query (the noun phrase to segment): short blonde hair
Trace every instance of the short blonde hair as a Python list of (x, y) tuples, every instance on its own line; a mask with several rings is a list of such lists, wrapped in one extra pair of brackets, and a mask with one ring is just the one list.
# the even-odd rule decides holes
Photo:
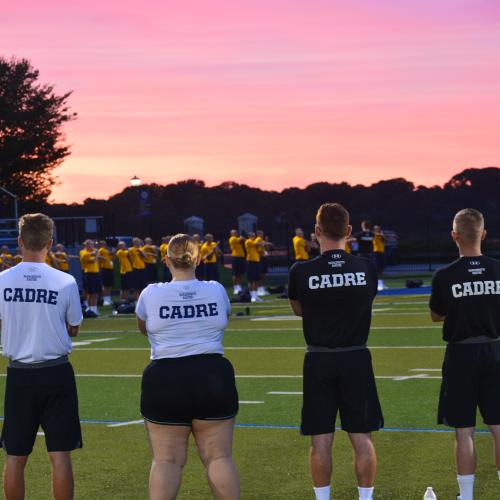
[(459, 211), (455, 216), (453, 222), (453, 231), (461, 235), (464, 240), (471, 243), (480, 239), (484, 230), (484, 218), (481, 212), (475, 209), (467, 208)]
[(170, 239), (167, 251), (167, 255), (174, 267), (182, 269), (188, 269), (196, 266), (197, 265), (199, 250), (197, 242), (194, 238), (186, 234), (177, 234)]
[(319, 207), (316, 216), (316, 222), (326, 237), (333, 240), (338, 241), (347, 236), (349, 221), (349, 213), (340, 203), (325, 203)]
[(22, 216), (19, 221), (19, 235), (26, 249), (32, 251), (40, 251), (47, 247), (53, 238), (54, 226), (53, 220), (47, 216), (41, 213), (36, 213), (32, 214), (27, 214)]

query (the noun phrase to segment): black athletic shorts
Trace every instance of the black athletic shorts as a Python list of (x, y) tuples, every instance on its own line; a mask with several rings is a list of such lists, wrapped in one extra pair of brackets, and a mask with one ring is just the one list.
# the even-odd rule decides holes
[(260, 270), (262, 274), (268, 274), (268, 267), (269, 269), (268, 263), (268, 259), (265, 257), (261, 257), (260, 266), (261, 264), (261, 266)]
[(121, 283), (120, 287), (122, 291), (127, 291), (131, 289), (134, 289), (133, 282), (133, 272), (131, 271), (123, 274), (120, 274)]
[(101, 278), (100, 273), (91, 273), (87, 272), (85, 275), (85, 286), (84, 290), (89, 294), (97, 294), (101, 293), (102, 289), (102, 282)]
[(247, 278), (249, 282), (257, 282), (261, 279), (260, 262), (247, 261)]
[(375, 252), (373, 255), (374, 263), (376, 267), (378, 275), (379, 273), (380, 275), (383, 271), (385, 266), (385, 254), (381, 252)]
[(245, 261), (244, 257), (232, 257), (232, 275), (235, 276), (241, 276), (245, 274)]
[(169, 268), (167, 266), (163, 266), (163, 282), (170, 282), (172, 279), (172, 275)]
[(357, 350), (334, 353), (306, 353), (304, 361), (303, 374), (303, 399), (301, 433), (305, 435), (314, 435), (334, 433), (336, 417), (340, 412), (341, 426), (342, 430), (351, 433), (367, 433), (378, 430), (384, 425), (382, 412), (378, 397), (372, 366), (371, 355), (368, 349)]
[(132, 288), (136, 290), (141, 290), (145, 288), (148, 284), (147, 279), (147, 272), (145, 268), (143, 269), (133, 269), (132, 274)]
[(235, 383), (234, 370), (229, 360), (218, 354), (205, 354), (175, 358), (166, 358), (152, 361), (144, 370), (142, 380), (141, 403), (141, 413), (145, 420), (158, 424), (191, 426), (192, 419), (207, 420), (223, 420), (235, 417), (238, 411), (238, 396)]
[(146, 265), (146, 269), (147, 279), (148, 283), (155, 283), (158, 281), (157, 274), (157, 268), (156, 263), (147, 263)]
[(476, 422), (476, 415), (478, 406), (484, 422), (488, 425), (500, 425), (500, 341), (473, 344), (448, 344), (446, 351), (442, 369), (443, 376), (440, 395), (438, 417), (438, 423), (457, 428), (475, 427)]
[(43, 429), (48, 452), (69, 451), (82, 447), (82, 438), (78, 410), (77, 393), (73, 369), (70, 363), (65, 363), (60, 365), (42, 368), (7, 368), (7, 376), (4, 409), (5, 417), (1, 437), (1, 447), (5, 449), (7, 454), (17, 456), (28, 456), (32, 451), (39, 426)]
[(217, 281), (219, 280), (219, 275), (218, 264), (216, 263), (205, 263), (204, 268), (205, 266), (205, 280), (210, 281), (210, 280)]
[(101, 269), (102, 286), (107, 287), (113, 287), (114, 285), (114, 270), (112, 269)]

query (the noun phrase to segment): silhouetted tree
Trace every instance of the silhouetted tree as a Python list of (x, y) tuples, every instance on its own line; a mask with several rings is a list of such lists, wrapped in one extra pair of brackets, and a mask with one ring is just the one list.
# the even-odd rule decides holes
[(77, 114), (70, 111), (67, 102), (71, 92), (59, 95), (54, 92), (54, 86), (38, 83), (39, 73), (27, 59), (13, 59), (9, 60), (0, 57), (0, 184), (15, 193), (20, 199), (30, 201), (42, 201), (47, 199), (55, 182), (53, 171), (70, 153), (68, 146), (64, 144), (63, 124), (75, 118)]

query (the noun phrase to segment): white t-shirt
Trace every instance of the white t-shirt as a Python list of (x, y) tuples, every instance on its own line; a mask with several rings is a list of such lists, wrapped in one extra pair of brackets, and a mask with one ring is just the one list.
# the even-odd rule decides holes
[(230, 302), (224, 287), (216, 281), (200, 281), (195, 279), (191, 280), (151, 284), (141, 292), (136, 308), (136, 315), (145, 322), (151, 347), (151, 359), (180, 357), (201, 354), (218, 353), (223, 354), (222, 340), (230, 311)]
[(34, 363), (54, 359), (70, 353), (72, 348), (71, 338), (68, 336), (66, 323), (76, 327), (83, 319), (78, 288), (73, 276), (53, 268), (44, 263), (22, 262), (16, 266), (0, 273), (0, 305), (1, 337), (4, 356), (16, 361)]

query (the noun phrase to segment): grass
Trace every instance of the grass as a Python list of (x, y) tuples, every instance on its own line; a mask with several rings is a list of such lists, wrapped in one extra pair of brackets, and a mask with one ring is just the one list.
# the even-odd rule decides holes
[[(436, 411), (440, 380), (440, 368), (444, 351), (440, 329), (429, 321), (425, 296), (377, 297), (370, 341), (378, 388), (385, 416), (386, 430), (375, 434), (379, 465), (375, 498), (396, 500), (421, 498), (427, 486), (432, 485), (439, 498), (453, 498), (457, 491), (453, 457), (453, 433), (432, 431), (445, 429), (436, 425)], [(231, 319), (225, 338), (226, 355), (235, 365), (240, 401), (262, 401), (257, 404), (241, 404), (235, 435), (235, 457), (241, 478), (243, 499), (302, 499), (313, 498), (307, 459), (309, 440), (298, 433), (301, 399), (300, 394), (280, 395), (271, 392), (300, 392), (303, 343), (300, 322), (286, 317), (290, 314), (286, 301), (271, 298), (261, 305), (251, 305), (249, 316), (236, 316)], [(134, 317), (111, 316), (109, 309), (103, 309), (103, 317), (85, 321), (71, 359), (76, 370), (85, 447), (73, 453), (78, 499), (147, 499), (147, 483), (150, 461), (150, 453), (143, 426), (135, 424), (109, 428), (112, 422), (127, 422), (139, 419), (140, 376), (150, 357), (147, 340), (136, 332)], [(347, 436), (339, 431), (335, 435), (333, 489), (335, 498), (348, 499), (356, 497), (351, 451)], [(500, 497), (500, 487), (492, 457), (492, 440), (488, 434), (478, 433), (476, 437), (479, 459), (476, 487), (477, 498), (493, 499)], [(27, 469), (27, 499), (50, 499), (49, 470), (43, 439), (39, 437)], [(179, 498), (187, 500), (211, 498), (199, 460), (191, 445)], [(5, 378), (0, 376), (0, 392), (3, 393)], [(234, 312), (243, 311), (246, 306), (235, 306)]]

